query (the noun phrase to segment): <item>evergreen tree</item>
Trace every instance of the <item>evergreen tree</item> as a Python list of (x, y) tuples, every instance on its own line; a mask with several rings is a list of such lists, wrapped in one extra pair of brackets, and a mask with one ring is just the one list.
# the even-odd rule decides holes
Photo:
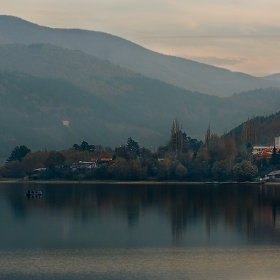
[(137, 142), (130, 137), (127, 140), (126, 148), (128, 152), (132, 155), (133, 158), (136, 158), (140, 156), (140, 148), (138, 142)]
[(31, 150), (24, 145), (23, 145), (19, 147), (18, 146), (13, 149), (10, 156), (6, 161), (6, 163), (12, 162), (13, 161), (17, 161), (21, 162), (23, 158), (24, 158), (27, 153), (31, 152)]

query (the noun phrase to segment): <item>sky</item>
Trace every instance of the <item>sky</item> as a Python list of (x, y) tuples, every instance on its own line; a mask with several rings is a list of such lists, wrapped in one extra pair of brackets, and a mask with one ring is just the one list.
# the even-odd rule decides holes
[(56, 28), (77, 28), (104, 32), (124, 38), (156, 52), (182, 57), (228, 69), (234, 71), (243, 72), (258, 76), (262, 76), (275, 73), (280, 73), (280, 0), (274, 0), (140, 0), (23, 0), (1, 0), (0, 9), (1, 14), (16, 16), (31, 22), (41, 25)]

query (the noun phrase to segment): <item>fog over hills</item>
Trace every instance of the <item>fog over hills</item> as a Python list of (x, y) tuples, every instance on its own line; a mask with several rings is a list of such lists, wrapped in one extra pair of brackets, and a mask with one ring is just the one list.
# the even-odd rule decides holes
[(243, 73), (238, 73), (185, 59), (161, 54), (151, 51), (124, 39), (111, 35), (105, 33), (75, 29), (54, 29), (37, 25), (15, 17), (2, 15), (0, 18), (0, 44), (9, 44), (16, 43), (29, 45), (35, 43), (48, 43), (70, 49), (83, 51), (83, 52), (109, 61), (114, 64), (155, 79), (158, 79), (185, 89), (220, 96), (229, 96), (233, 94), (258, 88), (276, 87), (280, 88), (280, 82), (251, 76)]
[(276, 74), (269, 75), (264, 77), (265, 79), (273, 81), (277, 81), (280, 82), (280, 73), (276, 73)]
[(122, 94), (128, 89), (126, 84), (122, 82), (124, 78), (129, 78), (136, 77), (141, 75), (114, 65), (107, 61), (86, 54), (80, 51), (75, 51), (47, 44), (33, 44), (28, 46), (17, 44), (8, 44), (4, 45), (0, 45), (0, 70), (5, 71), (13, 71), (22, 72), (36, 76), (63, 79), (83, 89), (103, 98), (107, 98), (111, 95), (117, 95)]
[[(80, 143), (85, 140), (91, 144), (115, 147), (125, 143), (129, 136), (139, 142), (141, 147), (158, 146), (166, 143), (169, 138), (172, 123), (176, 117), (183, 124), (183, 128), (189, 136), (202, 139), (209, 124), (211, 124), (211, 131), (220, 134), (240, 124), (251, 115), (267, 115), (279, 110), (280, 104), (280, 89), (257, 90), (240, 94), (227, 98), (221, 98), (204, 94), (190, 92), (163, 82), (138, 75), (122, 77), (119, 82), (122, 94), (110, 93), (110, 79), (95, 84), (95, 92), (104, 90), (104, 84), (108, 83), (106, 97), (88, 91), (65, 80), (46, 77), (39, 77), (23, 73), (7, 72), (0, 72), (0, 159), (5, 160), (15, 146), (26, 145), (33, 150), (44, 149), (63, 149), (71, 147), (75, 143)], [(69, 121), (69, 127), (63, 125), (63, 121)]]

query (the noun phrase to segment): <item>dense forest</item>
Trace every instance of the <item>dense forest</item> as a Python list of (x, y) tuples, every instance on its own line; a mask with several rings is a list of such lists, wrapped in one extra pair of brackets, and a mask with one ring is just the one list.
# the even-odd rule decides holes
[[(179, 181), (251, 181), (263, 176), (276, 169), (280, 169), (280, 154), (276, 153), (276, 148), (271, 159), (257, 158), (252, 155), (252, 145), (244, 135), (249, 135), (244, 130), (248, 129), (248, 124), (253, 123), (253, 118), (242, 125), (243, 131), (240, 135), (231, 132), (220, 137), (216, 133), (211, 133), (210, 125), (206, 131), (204, 142), (190, 137), (183, 131), (182, 126), (176, 118), (172, 125), (170, 137), (166, 145), (158, 147), (140, 147), (139, 143), (130, 137), (125, 145), (118, 146), (114, 149), (100, 145), (90, 144), (84, 140), (81, 144), (74, 144), (71, 148), (59, 151), (41, 150), (33, 152), (24, 145), (15, 147), (4, 165), (0, 167), (0, 176), (6, 178), (46, 179), (85, 180), (120, 180), (141, 181), (145, 180), (160, 181), (174, 180)], [(279, 113), (264, 119), (271, 123), (279, 121)]]

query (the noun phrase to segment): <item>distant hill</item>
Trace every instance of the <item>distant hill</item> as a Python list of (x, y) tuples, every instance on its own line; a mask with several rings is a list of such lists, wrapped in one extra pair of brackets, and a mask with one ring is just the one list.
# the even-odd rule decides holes
[(244, 91), (253, 90), (257, 88), (277, 87), (280, 88), (280, 82), (255, 77), (242, 73), (238, 73), (189, 60), (177, 57), (169, 56), (154, 52), (121, 38), (104, 33), (92, 31), (88, 31), (76, 29), (54, 29), (40, 26), (15, 17), (2, 15), (0, 18), (0, 44), (9, 44), (16, 43), (29, 45), (35, 43), (48, 43), (70, 49), (75, 50), (79, 50), (125, 68), (152, 78), (160, 80), (185, 89), (223, 97)]
[[(99, 92), (99, 88), (107, 88), (108, 94), (106, 98), (94, 94), (65, 80), (34, 76), (25, 73), (11, 72), (0, 72), (0, 159), (4, 160), (16, 145), (25, 145), (33, 150), (44, 149), (62, 149), (71, 147), (75, 143), (80, 143), (85, 140), (91, 144), (97, 144), (114, 147), (125, 143), (127, 138), (131, 137), (139, 142), (140, 146), (157, 146), (165, 144), (169, 140), (171, 125), (175, 118), (179, 119), (188, 135), (202, 140), (206, 129), (209, 123), (213, 132), (220, 134), (226, 129), (230, 129), (241, 123), (253, 114), (267, 115), (280, 109), (280, 90), (276, 89), (257, 90), (225, 98), (190, 92), (157, 80), (147, 78), (139, 75), (125, 76), (119, 82), (123, 94), (115, 94), (109, 91), (115, 89), (96, 83), (95, 91)], [(63, 125), (63, 121), (69, 121), (69, 127)]]
[(249, 118), (241, 124), (236, 127), (228, 132), (226, 136), (229, 137), (234, 137), (235, 140), (238, 146), (242, 145), (246, 145), (249, 143), (252, 145), (262, 145), (273, 146), (275, 137), (280, 136), (280, 110), (279, 112), (266, 116), (253, 116)]
[(22, 72), (41, 77), (45, 77), (65, 80), (83, 89), (101, 97), (106, 98), (110, 95), (116, 95), (123, 94), (125, 90), (128, 90), (127, 86), (123, 81), (124, 78), (131, 78), (141, 75), (117, 66), (111, 63), (86, 54), (80, 51), (75, 51), (47, 44), (33, 44), (28, 46), (17, 44), (0, 45), (0, 70), (5, 71), (13, 71)]
[(280, 73), (276, 73), (278, 74), (274, 74), (263, 77), (263, 78), (268, 80), (280, 82)]

